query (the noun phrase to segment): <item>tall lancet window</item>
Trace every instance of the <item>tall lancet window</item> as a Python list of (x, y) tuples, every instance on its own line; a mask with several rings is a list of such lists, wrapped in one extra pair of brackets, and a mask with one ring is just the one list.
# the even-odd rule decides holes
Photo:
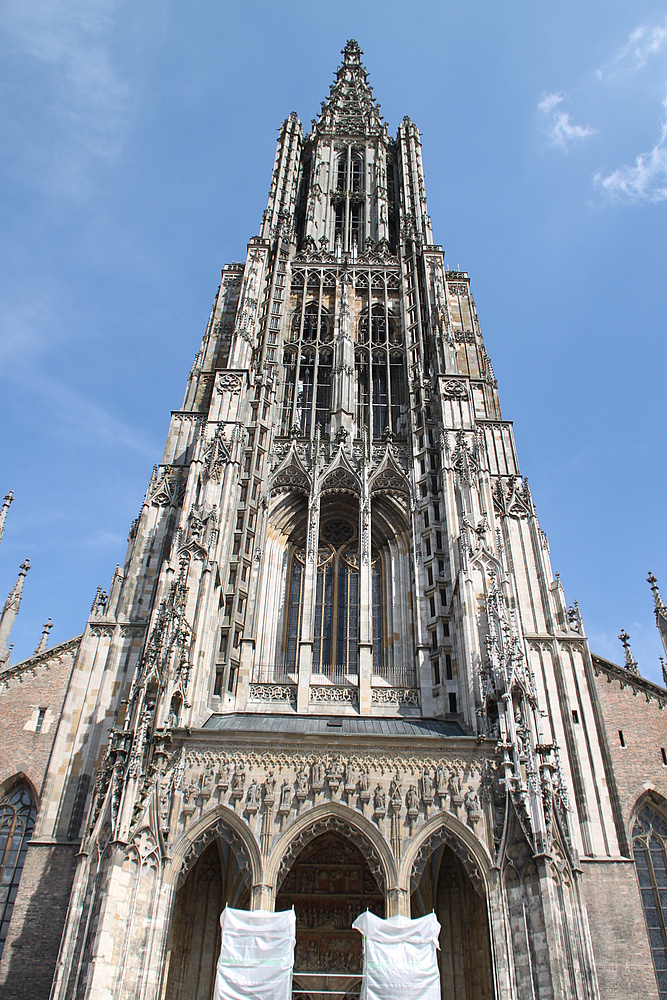
[(283, 352), (283, 400), (281, 412), (281, 435), (286, 436), (293, 432), (303, 437), (313, 437), (317, 422), (327, 434), (330, 416), (333, 360), (333, 321), (329, 310), (314, 300), (294, 310), (288, 341)]
[[(407, 414), (405, 384), (405, 364), (400, 327), (397, 317), (390, 311), (387, 303), (377, 303), (372, 306), (369, 323), (369, 307), (362, 310), (358, 325), (357, 346), (355, 354), (357, 373), (357, 417), (358, 431), (369, 427), (369, 415), (372, 419), (370, 428), (373, 438), (381, 438), (388, 430), (396, 437), (405, 438), (407, 431)], [(370, 408), (368, 397), (370, 387)]]
[(664, 816), (647, 804), (638, 813), (632, 831), (633, 851), (658, 987), (659, 1000), (667, 1000), (667, 821)]
[(303, 603), (303, 590), (305, 563), (305, 552), (302, 548), (292, 552), (291, 561), (290, 583), (287, 594), (287, 625), (285, 661), (285, 665), (288, 670), (295, 670), (297, 663), (297, 655)]
[(359, 590), (357, 528), (341, 518), (322, 523), (320, 534), (313, 653), (313, 671), (325, 673), (336, 670), (349, 673), (357, 673), (358, 612)]
[(0, 955), (2, 954), (18, 889), (28, 845), (33, 832), (36, 816), (36, 810), (29, 792), (25, 786), (21, 785), (13, 790), (0, 805)]
[(378, 673), (383, 664), (382, 625), (382, 570), (381, 557), (373, 551), (372, 556), (372, 628), (373, 650), (373, 670)]

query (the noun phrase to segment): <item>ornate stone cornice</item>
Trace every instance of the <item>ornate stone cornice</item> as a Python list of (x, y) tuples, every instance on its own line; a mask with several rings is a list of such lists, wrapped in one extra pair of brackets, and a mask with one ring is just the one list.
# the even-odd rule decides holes
[(630, 687), (635, 695), (641, 692), (649, 703), (653, 698), (658, 702), (660, 709), (667, 707), (667, 690), (637, 674), (632, 673), (625, 668), (592, 653), (591, 656), (593, 668), (596, 675), (604, 674), (610, 683), (614, 680), (619, 681), (621, 688)]
[(61, 663), (64, 657), (70, 654), (76, 655), (83, 635), (79, 635), (39, 654), (35, 655), (4, 670), (0, 675), (0, 683), (7, 687), (7, 682), (27, 672), (33, 674), (39, 666), (49, 666), (54, 662)]

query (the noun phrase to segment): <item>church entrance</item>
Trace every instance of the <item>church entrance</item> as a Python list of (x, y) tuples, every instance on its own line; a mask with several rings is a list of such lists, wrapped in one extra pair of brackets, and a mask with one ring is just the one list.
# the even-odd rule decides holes
[(427, 860), (418, 882), (411, 895), (411, 917), (418, 917), (434, 911), (441, 926), (439, 959), (442, 997), (448, 1000), (493, 1000), (489, 935), (485, 899), (476, 890), (461, 861), (448, 845), (442, 845), (433, 852)]
[(385, 914), (384, 895), (359, 849), (339, 833), (324, 833), (307, 844), (297, 856), (282, 884), (276, 900), (276, 910), (295, 908), (297, 924), (297, 935), (294, 972), (294, 993), (296, 1000), (341, 1000), (358, 996), (362, 961), (362, 936), (350, 926), (358, 915), (367, 909), (381, 917)]
[(215, 840), (202, 854), (177, 892), (167, 959), (167, 979), (163, 1000), (212, 1000), (215, 982), (215, 972), (220, 950), (220, 914), (226, 904), (242, 909), (249, 909), (250, 889), (246, 874), (239, 872), (234, 852), (227, 843)]

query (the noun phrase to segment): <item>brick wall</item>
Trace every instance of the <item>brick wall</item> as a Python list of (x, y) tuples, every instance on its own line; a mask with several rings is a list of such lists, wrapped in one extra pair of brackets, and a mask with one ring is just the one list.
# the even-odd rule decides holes
[[(77, 847), (70, 845), (40, 844), (31, 841), (28, 849), (0, 966), (0, 997), (9, 1000), (48, 1000), (73, 878)], [(27, 778), (38, 809), (68, 686), (78, 642), (74, 642), (55, 647), (52, 651), (0, 674), (0, 801), (18, 778)]]
[[(667, 755), (667, 696), (664, 691), (641, 678), (633, 679), (625, 670), (593, 656), (598, 703), (601, 711), (617, 800), (617, 822), (622, 822), (627, 850), (631, 857), (631, 823), (638, 799), (649, 790), (663, 797), (667, 807), (667, 767), (663, 761), (662, 748)], [(584, 862), (583, 890), (586, 902), (602, 998), (612, 1000), (631, 997), (657, 997), (657, 987), (634, 862), (628, 861)]]
[(5, 1000), (48, 1000), (55, 968), (74, 875), (78, 847), (71, 845), (31, 844), (28, 851), (0, 968), (0, 999)]
[[(46, 659), (41, 657), (15, 672), (11, 669), (0, 677), (7, 684), (0, 687), (0, 791), (8, 788), (14, 776), (24, 774), (29, 780), (38, 796), (41, 792), (72, 668), (73, 650), (66, 651), (60, 657), (57, 651), (63, 647), (56, 647)], [(46, 710), (39, 726), (39, 709)]]
[[(649, 788), (654, 789), (667, 800), (667, 767), (663, 762), (661, 747), (667, 752), (667, 706), (661, 709), (657, 697), (647, 701), (647, 694), (652, 692), (647, 684), (627, 684), (621, 689), (622, 680), (615, 673), (600, 668), (595, 680), (603, 715), (623, 819), (629, 838), (631, 815), (638, 799)], [(621, 744), (619, 730), (623, 733), (625, 748)]]
[(607, 862), (603, 861), (585, 862), (581, 863), (583, 868), (582, 889), (587, 910), (600, 991), (601, 1000), (657, 1000), (658, 994), (634, 865), (628, 861)]

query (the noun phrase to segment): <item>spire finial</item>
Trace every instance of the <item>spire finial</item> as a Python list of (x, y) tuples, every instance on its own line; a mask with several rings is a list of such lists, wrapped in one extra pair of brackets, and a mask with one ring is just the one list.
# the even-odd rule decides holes
[(54, 625), (50, 616), (45, 624), (44, 622), (43, 631), (40, 640), (36, 649), (35, 650), (34, 655), (39, 655), (45, 651), (49, 634)]
[(664, 603), (659, 592), (657, 579), (653, 573), (650, 570), (646, 579), (650, 586), (653, 593), (656, 609), (664, 608)]
[(622, 629), (618, 637), (623, 644), (625, 655), (625, 666), (628, 671), (637, 674), (638, 672), (638, 664), (631, 651), (630, 644), (630, 637), (626, 630)]
[(30, 562), (27, 558), (20, 566), (18, 578), (5, 603), (0, 616), (0, 667), (8, 663), (11, 653), (12, 646), (8, 646), (8, 640), (15, 620), (19, 611), (24, 580), (30, 568)]
[(667, 608), (659, 592), (657, 579), (652, 572), (649, 571), (647, 579), (653, 593), (654, 601), (654, 608), (656, 621), (656, 625), (659, 631), (665, 652), (667, 655)]
[(14, 498), (13, 492), (11, 491), (4, 497), (2, 507), (0, 510), (0, 542), (4, 532), (4, 526), (9, 508)]

